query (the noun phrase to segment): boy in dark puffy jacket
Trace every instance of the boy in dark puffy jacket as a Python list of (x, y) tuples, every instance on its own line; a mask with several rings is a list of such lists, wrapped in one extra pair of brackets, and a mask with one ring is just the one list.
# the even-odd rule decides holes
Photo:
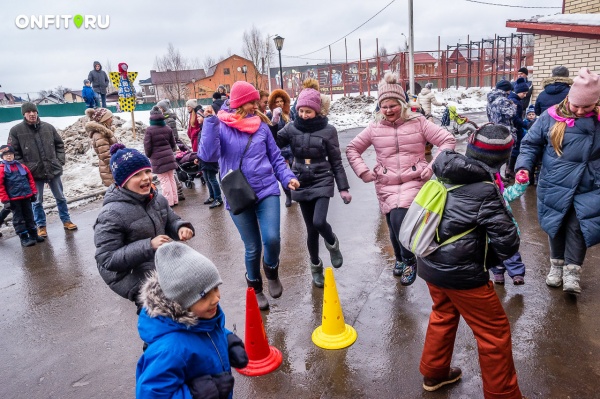
[(426, 281), (433, 303), (419, 371), (424, 375), (423, 388), (428, 391), (435, 391), (444, 385), (456, 382), (463, 376), (459, 368), (450, 366), (456, 334), (461, 315), (472, 330), (476, 338), (482, 377), (484, 398), (522, 399), (513, 362), (510, 326), (505, 312), (496, 294), (487, 268), (498, 264), (516, 253), (519, 246), (517, 228), (495, 182), (501, 182), (498, 170), (509, 158), (513, 142), (509, 128), (499, 125), (484, 125), (470, 137), (465, 156), (451, 151), (442, 152), (434, 162), (433, 171), (440, 181), (452, 185), (463, 185), (448, 192), (444, 213), (438, 228), (440, 242), (476, 227), (472, 232), (449, 244), (440, 247), (428, 256), (418, 259), (418, 275)]
[(138, 362), (136, 374), (136, 397), (147, 399), (159, 398), (222, 399), (232, 398), (234, 382), (230, 367), (245, 368), (249, 361), (242, 340), (225, 327), (225, 316), (219, 304), (220, 298), (219, 286), (222, 282), (216, 266), (208, 259), (185, 244), (168, 242), (156, 251), (156, 268), (142, 287), (140, 296), (143, 306), (138, 323), (140, 338), (149, 345)]
[(21, 245), (25, 247), (33, 246), (38, 242), (43, 242), (45, 238), (38, 236), (33, 214), (31, 202), (35, 201), (37, 192), (33, 177), (26, 165), (22, 164), (14, 159), (14, 151), (12, 147), (7, 145), (1, 145), (0, 150), (2, 156), (2, 160), (0, 164), (0, 199), (4, 206), (4, 211), (13, 211), (13, 226), (21, 241)]

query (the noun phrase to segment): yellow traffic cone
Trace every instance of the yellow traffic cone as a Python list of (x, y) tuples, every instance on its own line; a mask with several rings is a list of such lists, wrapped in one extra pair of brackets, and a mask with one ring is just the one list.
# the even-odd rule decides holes
[(317, 328), (313, 331), (312, 338), (313, 343), (318, 346), (325, 349), (339, 349), (347, 347), (353, 344), (357, 338), (357, 333), (354, 328), (345, 323), (343, 314), (337, 290), (332, 267), (327, 267), (325, 274), (323, 305), (322, 325)]

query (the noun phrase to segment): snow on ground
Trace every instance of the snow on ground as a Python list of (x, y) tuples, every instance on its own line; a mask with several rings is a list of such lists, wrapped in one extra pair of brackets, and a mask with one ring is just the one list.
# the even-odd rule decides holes
[[(68, 199), (79, 198), (104, 189), (100, 178), (98, 166), (98, 158), (90, 144), (90, 140), (84, 129), (87, 118), (82, 116), (70, 116), (66, 117), (49, 117), (41, 119), (51, 124), (58, 130), (65, 143), (67, 159), (62, 178), (65, 195)], [(372, 96), (362, 95), (347, 97), (336, 95), (330, 109), (329, 121), (339, 131), (360, 127), (365, 127), (373, 120), (376, 103), (376, 98)], [(459, 114), (484, 111), (486, 106), (486, 97), (491, 88), (468, 88), (460, 87), (447, 89), (441, 92), (435, 92), (437, 99), (456, 106)], [(134, 141), (131, 126), (131, 113), (116, 113), (113, 122), (117, 139), (127, 146), (143, 151), (143, 139), (149, 118), (150, 111), (135, 111), (135, 117), (137, 137)], [(22, 121), (19, 120), (0, 124), (0, 143), (6, 142), (10, 128)], [(444, 107), (433, 106), (433, 115), (439, 119), (444, 111)], [(69, 205), (70, 208), (85, 204), (95, 199), (91, 198), (75, 202)], [(49, 193), (45, 197), (45, 204), (54, 202), (53, 196)], [(189, 143), (185, 132), (180, 130), (180, 138)], [(12, 230), (5, 227), (0, 230), (5, 234)]]

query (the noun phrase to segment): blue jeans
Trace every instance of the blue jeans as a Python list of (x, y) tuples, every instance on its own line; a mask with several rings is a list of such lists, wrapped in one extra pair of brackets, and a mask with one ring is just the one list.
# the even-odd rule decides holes
[[(63, 188), (60, 176), (56, 176), (48, 182), (49, 186), (54, 197), (55, 197), (60, 218), (63, 223), (70, 221), (70, 216), (69, 214), (66, 200), (63, 194)], [(35, 180), (37, 192), (36, 202), (32, 203), (35, 223), (39, 227), (46, 226), (46, 215), (43, 208), (43, 192), (46, 181), (42, 180)]]
[(525, 275), (525, 266), (522, 261), (521, 256), (519, 252), (511, 257), (503, 261), (503, 263), (499, 266), (492, 267), (491, 269), (494, 274), (503, 274), (506, 270), (510, 278), (518, 275), (523, 276)]
[(96, 96), (95, 100), (96, 106), (97, 107), (98, 107), (106, 108), (106, 94), (103, 94), (95, 92)]
[(208, 184), (210, 198), (217, 200), (222, 201), (221, 189), (217, 177), (217, 171), (214, 171), (205, 169), (203, 172), (204, 175)]
[(257, 280), (261, 278), (260, 270), (261, 256), (261, 247), (264, 246), (264, 261), (267, 266), (273, 267), (278, 266), (280, 250), (280, 205), (279, 196), (268, 196), (250, 208), (238, 215), (230, 214), (240, 234), (245, 246), (245, 261), (247, 276), (249, 280)]

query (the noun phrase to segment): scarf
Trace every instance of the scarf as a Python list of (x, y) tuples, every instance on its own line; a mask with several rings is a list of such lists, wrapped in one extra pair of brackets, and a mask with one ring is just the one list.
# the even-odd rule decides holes
[(224, 123), (228, 126), (238, 130), (245, 133), (254, 134), (258, 129), (260, 127), (261, 121), (260, 117), (256, 116), (256, 115), (243, 118), (239, 115), (234, 114), (224, 111), (219, 111), (217, 115), (220, 121)]
[[(575, 124), (575, 120), (576, 118), (563, 117), (559, 115), (558, 116), (557, 109), (558, 106), (554, 106), (549, 108), (548, 107), (547, 113), (554, 119), (559, 122), (564, 122), (566, 123), (568, 127), (573, 127)], [(584, 118), (591, 117), (595, 114), (594, 113), (593, 111), (584, 116)], [(600, 113), (598, 116), (598, 120), (600, 121)]]
[(499, 172), (496, 172), (495, 175), (495, 182), (498, 187), (501, 194), (503, 194), (504, 190), (504, 184), (502, 180), (501, 176)]
[(23, 167), (20, 162), (19, 162), (15, 160), (11, 161), (1, 160), (4, 165), (5, 174), (10, 174), (11, 172), (11, 165), (16, 165), (19, 173), (21, 176), (27, 175), (27, 172)]
[(305, 133), (312, 133), (317, 131), (322, 130), (328, 125), (328, 118), (324, 117), (318, 116), (313, 118), (309, 119), (298, 118), (294, 120), (294, 126), (299, 130)]

